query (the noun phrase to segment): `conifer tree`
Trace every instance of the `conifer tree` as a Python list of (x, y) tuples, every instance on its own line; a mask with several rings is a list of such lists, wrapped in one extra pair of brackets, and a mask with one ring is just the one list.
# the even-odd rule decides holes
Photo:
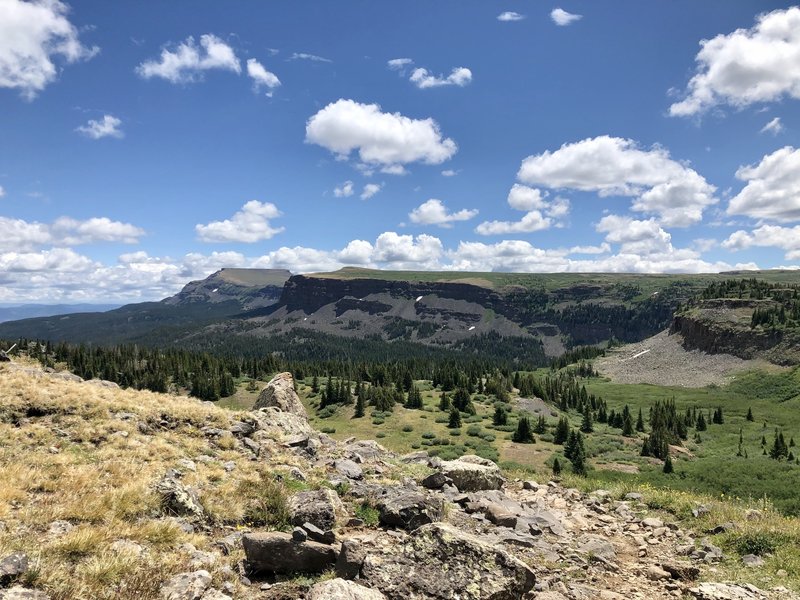
[(573, 472), (578, 475), (585, 476), (587, 473), (586, 454), (583, 436), (580, 432), (577, 432), (575, 440), (571, 460)]
[(695, 428), (698, 432), (707, 430), (707, 424), (704, 416), (702, 412), (700, 412), (697, 418)]
[(366, 394), (362, 393), (358, 395), (355, 406), (354, 414), (354, 418), (360, 418), (364, 416), (365, 412), (365, 395)]
[(748, 410), (746, 418), (747, 421), (752, 422), (754, 421), (754, 417), (752, 412), (752, 408), (750, 407)]
[(319, 383), (317, 375), (315, 374), (312, 379), (312, 383), (311, 387), (312, 391), (313, 394), (317, 394), (319, 391)]
[(553, 462), (552, 469), (553, 476), (557, 477), (560, 475), (562, 468), (560, 463), (558, 459), (558, 457), (555, 457)]
[(461, 415), (459, 410), (455, 406), (451, 406), (449, 416), (448, 427), (453, 429), (460, 428), (462, 425)]
[(570, 431), (570, 427), (569, 422), (566, 416), (562, 416), (559, 420), (555, 430), (553, 443), (561, 445), (567, 441)]
[(440, 398), (439, 406), (439, 410), (445, 412), (449, 412), (451, 409), (451, 402), (447, 395), (447, 393), (443, 391)]
[(544, 415), (539, 415), (536, 426), (534, 428), (534, 433), (541, 435), (546, 432), (547, 428), (546, 421)]
[(416, 385), (412, 385), (412, 386), (408, 393), (408, 397), (406, 403), (406, 408), (411, 409), (422, 409), (424, 405), (423, 406), (423, 401), (422, 396), (419, 390)]
[(534, 438), (528, 417), (521, 417), (518, 422), (518, 425), (516, 430), (512, 437), (512, 441), (516, 443), (534, 443)]
[(663, 466), (663, 473), (666, 474), (670, 474), (674, 472), (674, 468), (672, 460), (670, 455), (668, 453)]
[(635, 428), (637, 432), (644, 432), (645, 430), (644, 422), (641, 408), (640, 406), (639, 410)]
[(630, 437), (634, 435), (634, 423), (629, 409), (626, 404), (623, 411), (622, 436)]
[(592, 416), (589, 404), (588, 403), (584, 405), (583, 417), (581, 427), (581, 431), (584, 433), (589, 433), (593, 432), (593, 425)]
[(493, 417), (493, 424), (496, 426), (503, 426), (507, 424), (507, 413), (502, 405), (497, 405)]

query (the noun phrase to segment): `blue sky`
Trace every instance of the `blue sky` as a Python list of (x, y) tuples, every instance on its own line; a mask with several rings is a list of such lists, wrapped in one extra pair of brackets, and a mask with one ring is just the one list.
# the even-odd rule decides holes
[(0, 302), (127, 301), (158, 299), (224, 266), (286, 267), (294, 272), (329, 270), (348, 264), (381, 268), (534, 271), (696, 272), (797, 266), (800, 261), (800, 9), (784, 3), (759, 1), (589, 2), (494, 1), (384, 2), (142, 2), (0, 0)]

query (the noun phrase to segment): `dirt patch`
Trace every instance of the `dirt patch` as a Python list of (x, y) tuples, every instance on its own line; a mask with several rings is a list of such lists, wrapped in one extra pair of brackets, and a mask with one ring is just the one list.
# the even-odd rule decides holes
[(536, 415), (552, 416), (553, 417), (558, 416), (558, 412), (555, 408), (538, 398), (518, 398), (514, 400), (515, 407), (519, 410), (527, 412)]
[(731, 382), (737, 373), (753, 369), (764, 369), (775, 370), (777, 367), (763, 360), (746, 360), (727, 354), (709, 354), (696, 350), (689, 351), (682, 347), (682, 337), (678, 334), (670, 335), (665, 331), (641, 342), (630, 344), (608, 351), (606, 356), (595, 361), (595, 368), (603, 375), (618, 383), (641, 383), (665, 386), (674, 386), (694, 388), (705, 387), (709, 385), (724, 385)]
[(635, 474), (639, 472), (639, 467), (635, 465), (620, 463), (597, 463), (594, 467), (598, 470), (614, 471), (632, 474)]

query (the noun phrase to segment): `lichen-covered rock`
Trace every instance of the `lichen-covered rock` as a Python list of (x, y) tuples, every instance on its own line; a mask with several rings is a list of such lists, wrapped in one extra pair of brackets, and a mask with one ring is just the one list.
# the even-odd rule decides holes
[(260, 394), (253, 408), (258, 409), (266, 407), (276, 407), (284, 412), (307, 418), (307, 414), (303, 405), (294, 389), (294, 381), (291, 373), (286, 372), (278, 374), (269, 382), (264, 390)]
[(165, 510), (173, 514), (180, 515), (186, 515), (201, 519), (205, 519), (205, 511), (196, 493), (190, 490), (173, 478), (169, 477), (165, 477), (156, 484), (156, 491), (161, 495), (162, 505)]
[(442, 518), (443, 510), (443, 502), (441, 498), (429, 497), (422, 493), (413, 491), (406, 491), (401, 489), (398, 494), (392, 494), (383, 499), (378, 503), (379, 519), (382, 524), (389, 526), (412, 530), (426, 524), (438, 521)]
[(160, 597), (164, 600), (200, 600), (211, 585), (212, 579), (210, 573), (204, 570), (197, 570), (199, 571), (181, 573), (169, 579), (160, 589)]
[(472, 455), (466, 455), (456, 460), (443, 462), (440, 469), (442, 474), (449, 478), (460, 492), (469, 492), (483, 490), (496, 490), (501, 489), (505, 481), (498, 466), (493, 461)]
[(310, 523), (324, 531), (330, 530), (334, 527), (337, 517), (344, 514), (344, 507), (336, 492), (328, 488), (322, 488), (318, 490), (300, 492), (291, 497), (289, 501), (289, 509), (292, 524), (300, 526), (306, 523)]
[(351, 581), (337, 578), (316, 584), (309, 590), (308, 600), (386, 600), (386, 597), (380, 592), (365, 587)]
[(272, 407), (265, 407), (250, 413), (256, 425), (257, 431), (252, 436), (252, 441), (259, 445), (259, 454), (261, 454), (262, 446), (269, 446), (270, 441), (276, 442), (288, 445), (308, 445), (308, 440), (318, 435), (309, 424), (305, 415), (301, 415), (285, 412), (274, 406)]
[(367, 553), (366, 548), (358, 539), (348, 539), (343, 541), (336, 563), (336, 574), (341, 578), (350, 579), (354, 579), (358, 576)]
[(762, 598), (766, 596), (766, 594), (754, 586), (748, 584), (744, 585), (740, 585), (720, 583), (701, 583), (698, 587), (688, 589), (689, 594), (698, 600), (754, 600)]
[(8, 556), (0, 560), (0, 585), (6, 585), (14, 580), (28, 571), (29, 562), (27, 555), (20, 553), (16, 553)]
[(300, 542), (293, 540), (292, 535), (279, 532), (265, 532), (245, 534), (242, 539), (248, 567), (252, 572), (285, 573), (294, 573), (298, 572), (309, 573), (321, 572), (331, 567), (335, 564), (337, 556), (336, 551), (332, 546), (310, 541)]
[(15, 586), (6, 590), (0, 589), (0, 600), (50, 600), (50, 596), (43, 592), (26, 588), (19, 586)]
[(348, 478), (348, 479), (359, 480), (363, 479), (363, 470), (354, 461), (347, 459), (339, 459), (334, 462), (334, 467), (338, 473)]
[(448, 600), (517, 600), (534, 587), (535, 574), (529, 567), (506, 552), (443, 523), (435, 523), (420, 527), (410, 535), (407, 542), (392, 553), (371, 553), (367, 555), (361, 570), (362, 579), (371, 587), (380, 590), (390, 600), (420, 600), (425, 599)]

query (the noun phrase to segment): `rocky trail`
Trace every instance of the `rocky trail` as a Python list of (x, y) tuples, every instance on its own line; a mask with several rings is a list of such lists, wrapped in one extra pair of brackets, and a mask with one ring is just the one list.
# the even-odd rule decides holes
[[(161, 499), (162, 512), (204, 543), (179, 547), (185, 569), (160, 583), (158, 597), (167, 600), (279, 599), (340, 600), (496, 600), (535, 599), (548, 600), (690, 598), (705, 600), (798, 598), (784, 587), (762, 590), (750, 585), (709, 582), (724, 552), (707, 538), (708, 532), (680, 527), (669, 515), (649, 510), (641, 494), (630, 493), (621, 498), (601, 489), (587, 494), (552, 481), (508, 480), (494, 462), (472, 455), (446, 462), (421, 451), (399, 457), (373, 441), (348, 440), (340, 443), (311, 428), (288, 373), (276, 376), (261, 394), (256, 411), (230, 414), (228, 424), (201, 427), (197, 433), (213, 452), (183, 457), (151, 484)], [(221, 466), (226, 471), (267, 464), (280, 470), (291, 493), (286, 508), (291, 526), (285, 531), (216, 522), (204, 507), (204, 489), (184, 483), (190, 473), (209, 461), (223, 439), (233, 439), (232, 449), (244, 462), (229, 461)], [(26, 573), (37, 562), (33, 553), (0, 553), (0, 600), (49, 600), (49, 592), (26, 586)], [(166, 413), (160, 422), (144, 420), (132, 412), (108, 417), (135, 423), (136, 435), (147, 439), (175, 426)], [(113, 544), (136, 558), (148, 554), (146, 545), (120, 537)], [(75, 527), (67, 521), (50, 523), (47, 535), (58, 536)], [(16, 527), (13, 514), (0, 523), (0, 530)], [(755, 566), (762, 559), (745, 556)]]

